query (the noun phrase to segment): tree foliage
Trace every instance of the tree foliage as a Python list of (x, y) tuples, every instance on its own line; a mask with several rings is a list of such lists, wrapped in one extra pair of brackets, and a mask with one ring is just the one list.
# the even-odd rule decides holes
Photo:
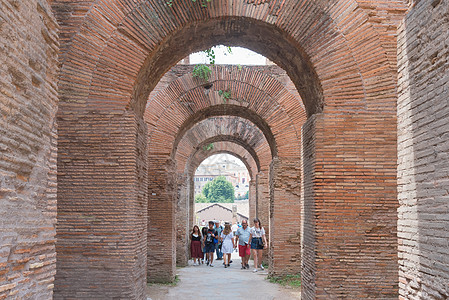
[(202, 196), (198, 195), (194, 201), (199, 202), (222, 203), (233, 203), (235, 199), (235, 193), (234, 188), (230, 182), (226, 180), (225, 176), (220, 176), (215, 178), (212, 182), (208, 182), (204, 187), (202, 192)]

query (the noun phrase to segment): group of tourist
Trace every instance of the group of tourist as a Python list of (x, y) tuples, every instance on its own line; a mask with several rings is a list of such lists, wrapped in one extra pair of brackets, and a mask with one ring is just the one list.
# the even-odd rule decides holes
[(217, 254), (217, 260), (223, 259), (224, 268), (228, 268), (232, 262), (231, 257), (232, 252), (238, 248), (239, 255), (242, 261), (241, 269), (250, 269), (249, 260), (252, 249), (254, 262), (254, 268), (253, 272), (257, 272), (259, 267), (263, 271), (262, 258), (262, 250), (267, 247), (267, 243), (264, 228), (262, 227), (259, 218), (254, 218), (254, 227), (249, 227), (247, 219), (241, 222), (241, 227), (234, 225), (233, 227), (227, 222), (223, 228), (218, 221), (209, 221), (207, 227), (203, 227), (200, 231), (200, 227), (195, 224), (190, 235), (191, 243), (191, 256), (195, 265), (205, 264), (213, 268), (214, 252)]

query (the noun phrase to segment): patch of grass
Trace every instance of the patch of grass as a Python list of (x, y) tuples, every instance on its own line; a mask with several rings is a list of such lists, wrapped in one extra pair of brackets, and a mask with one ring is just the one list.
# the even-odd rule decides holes
[(301, 279), (300, 274), (295, 274), (297, 275), (290, 275), (276, 276), (272, 276), (268, 278), (271, 283), (274, 283), (279, 284), (283, 286), (287, 286), (295, 288), (297, 288), (301, 287)]
[(148, 282), (147, 284), (148, 286), (155, 285), (159, 285), (176, 286), (178, 284), (180, 280), (178, 275), (175, 275), (175, 277), (173, 281), (169, 282)]

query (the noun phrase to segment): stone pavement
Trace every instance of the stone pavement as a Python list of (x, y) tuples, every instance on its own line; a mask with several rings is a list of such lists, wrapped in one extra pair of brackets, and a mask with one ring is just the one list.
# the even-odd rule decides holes
[(265, 279), (268, 276), (267, 271), (259, 271), (253, 274), (253, 262), (250, 261), (250, 270), (240, 270), (241, 262), (237, 253), (233, 253), (232, 258), (233, 262), (230, 268), (226, 268), (222, 265), (223, 261), (214, 261), (214, 267), (210, 267), (205, 265), (197, 266), (193, 266), (192, 261), (188, 261), (190, 266), (176, 270), (180, 281), (174, 287), (167, 285), (152, 284), (147, 289), (148, 300), (183, 299), (181, 300), (198, 299), (218, 300), (225, 299), (252, 299), (263, 300), (280, 299), (284, 300), (291, 299), (300, 299), (299, 293), (299, 289), (289, 289), (276, 284), (271, 283)]

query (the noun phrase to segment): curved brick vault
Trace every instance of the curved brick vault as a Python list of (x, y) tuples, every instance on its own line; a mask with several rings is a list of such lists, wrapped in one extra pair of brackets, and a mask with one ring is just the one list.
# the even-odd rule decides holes
[[(0, 298), (40, 299), (87, 298), (145, 299), (147, 217), (148, 177), (147, 127), (142, 117), (148, 94), (167, 69), (188, 52), (220, 42), (248, 47), (266, 55), (287, 70), (303, 98), (309, 118), (302, 128), (301, 163), (301, 237), (302, 299), (398, 299), (421, 298), (443, 299), (449, 297), (448, 283), (447, 226), (448, 212), (441, 208), (447, 203), (447, 97), (445, 93), (447, 84), (447, 1), (307, 0), (214, 0), (206, 9), (188, 0), (176, 0), (173, 9), (158, 0), (36, 0), (18, 1), (0, 0), (0, 133), (0, 228)], [(397, 24), (404, 14), (406, 1), (411, 5), (396, 37)], [(398, 123), (395, 116), (396, 74), (399, 78), (397, 106)], [(280, 163), (274, 157), (272, 165)]]
[[(154, 218), (155, 208), (174, 198), (176, 165), (172, 155), (183, 134), (197, 122), (212, 116), (231, 115), (247, 118), (262, 129), (275, 156), (271, 164), (270, 180), (273, 199), (284, 200), (298, 196), (300, 181), (302, 188), (302, 291), (304, 299), (339, 297), (359, 298), (368, 295), (375, 298), (394, 297), (397, 293), (397, 266), (395, 165), (396, 157), (396, 28), (406, 9), (404, 1), (350, 1), (274, 0), (254, 3), (242, 0), (214, 0), (207, 9), (189, 0), (178, 0), (171, 9), (162, 1), (129, 1), (125, 0), (72, 2), (53, 0), (51, 5), (60, 26), (60, 59), (58, 128), (58, 220), (56, 249), (58, 265), (55, 283), (55, 296), (60, 297), (78, 295), (143, 298), (147, 249), (145, 235), (155, 236), (158, 228), (146, 225), (146, 213)], [(244, 46), (264, 55), (286, 70), (302, 97), (309, 121), (301, 128), (304, 118), (296, 120), (294, 110), (303, 106), (294, 101), (278, 105), (284, 98), (276, 94), (264, 80), (252, 85), (232, 81), (239, 76), (237, 68), (231, 74), (214, 72), (214, 90), (206, 94), (202, 85), (191, 89), (179, 101), (167, 102), (171, 94), (184, 89), (174, 85), (165, 98), (146, 107), (148, 96), (159, 80), (176, 62), (190, 53), (219, 43)], [(246, 99), (245, 91), (264, 96), (262, 106), (250, 102), (248, 107), (235, 99), (225, 104), (217, 92), (218, 86)], [(149, 145), (143, 113), (148, 110), (158, 112), (149, 123)], [(284, 207), (279, 205), (277, 221), (285, 223), (292, 219)], [(81, 278), (101, 287), (93, 291)], [(174, 257), (168, 257), (164, 264), (174, 266)], [(173, 216), (169, 206), (161, 218)], [(288, 239), (299, 248), (296, 236)], [(290, 141), (302, 141), (302, 146), (293, 145)], [(345, 280), (341, 280), (341, 273), (348, 273)]]
[[(219, 154), (224, 153), (233, 155), (242, 161), (248, 169), (251, 179), (257, 176), (259, 169), (256, 163), (257, 155), (248, 151), (249, 145), (235, 137), (231, 136), (217, 136), (210, 139), (203, 140), (195, 149), (189, 157), (185, 166), (186, 170), (182, 173), (178, 173), (178, 197), (176, 203), (176, 236), (177, 234), (176, 245), (177, 249), (176, 256), (176, 261), (177, 265), (186, 265), (189, 258), (189, 240), (188, 236), (190, 229), (195, 221), (194, 208), (194, 184), (193, 180), (195, 171), (202, 161), (215, 154)], [(250, 218), (257, 215), (256, 209), (257, 201), (256, 192), (257, 194), (256, 183), (256, 179), (250, 182), (249, 200), (250, 212)], [(202, 145), (207, 145), (213, 142), (213, 149), (209, 150), (204, 150)], [(260, 211), (261, 215), (264, 212)]]
[[(247, 120), (239, 117), (225, 116), (227, 117), (213, 117), (199, 122), (185, 133), (178, 145), (175, 158), (178, 175), (178, 196), (176, 210), (177, 253), (176, 253), (177, 265), (186, 265), (188, 258), (188, 234), (194, 220), (194, 203), (193, 184), (194, 173), (196, 169), (202, 161), (213, 154), (222, 153), (226, 153), (231, 154), (241, 159), (248, 169), (251, 178), (255, 178), (261, 169), (268, 170), (271, 159), (271, 154), (268, 143), (263, 134), (254, 124)], [(257, 188), (252, 188), (250, 194), (250, 209), (252, 217), (257, 215), (256, 209), (256, 198)], [(203, 146), (213, 144), (213, 149), (205, 150)], [(268, 213), (260, 211), (260, 215)], [(250, 184), (255, 185), (255, 180)], [(183, 179), (185, 182), (180, 183)]]
[(190, 170), (190, 164), (194, 163), (191, 158), (197, 151), (203, 151), (202, 146), (206, 143), (213, 143), (217, 141), (229, 141), (240, 144), (250, 155), (251, 167), (248, 168), (251, 172), (260, 170), (261, 165), (268, 165), (271, 161), (272, 155), (267, 141), (261, 130), (248, 120), (238, 117), (226, 116), (224, 117), (212, 117), (199, 122), (186, 133), (178, 144), (175, 159), (177, 163), (178, 172), (183, 171), (188, 168)]
[[(285, 257), (285, 262), (290, 261), (292, 256), (299, 257), (299, 248), (288, 241), (290, 236), (297, 236), (299, 232), (299, 165), (300, 159), (299, 146), (301, 142), (299, 130), (305, 119), (305, 113), (298, 98), (291, 94), (282, 83), (270, 76), (250, 67), (239, 68), (235, 66), (213, 66), (211, 75), (208, 82), (195, 78), (189, 73), (176, 79), (148, 101), (144, 117), (148, 125), (149, 137), (149, 177), (157, 177), (149, 185), (150, 202), (149, 214), (158, 216), (150, 219), (150, 227), (171, 228), (174, 221), (165, 212), (173, 210), (170, 203), (179, 196), (176, 191), (181, 189), (170, 183), (181, 180), (179, 176), (162, 174), (173, 173), (173, 168), (184, 169), (184, 156), (198, 146), (202, 131), (211, 141), (222, 140), (224, 135), (232, 140), (232, 136), (242, 136), (241, 140), (248, 144), (248, 151), (259, 152), (259, 158), (264, 159), (265, 180), (260, 180), (265, 195), (260, 212), (255, 212), (267, 226), (267, 232), (273, 233), (279, 239), (270, 239), (270, 250), (276, 252), (283, 247), (283, 252), (278, 254), (278, 266), (283, 266), (281, 257)], [(297, 180), (290, 184), (294, 192), (288, 197), (276, 197), (270, 192), (269, 177), (270, 172), (269, 167), (273, 157), (277, 157), (285, 163), (276, 167), (277, 171), (290, 167), (291, 177), (283, 178), (285, 182)], [(154, 263), (147, 269), (151, 280), (174, 274), (173, 267), (159, 262), (161, 256), (159, 244), (164, 243), (165, 248), (172, 248), (176, 241), (168, 239), (164, 242), (158, 241), (156, 248), (149, 243), (149, 259)], [(286, 205), (287, 201), (291, 202), (291, 220), (296, 216), (296, 226), (291, 222), (289, 231), (277, 226), (279, 232), (274, 231), (276, 221), (281, 222), (279, 218), (274, 218), (279, 204)], [(219, 90), (228, 90), (231, 95), (230, 99), (225, 99), (219, 95)], [(286, 267), (269, 270), (274, 273), (286, 272)], [(211, 118), (220, 115), (235, 116), (230, 118)], [(156, 238), (149, 232), (148, 240), (152, 241)], [(297, 272), (299, 268), (299, 260), (295, 258)], [(293, 272), (295, 263), (289, 266)], [(196, 141), (190, 138), (196, 134)], [(187, 181), (191, 174), (185, 174)], [(207, 123), (200, 121), (209, 118)], [(290, 214), (283, 213), (286, 219)], [(166, 165), (173, 165), (168, 170)], [(178, 200), (178, 207), (183, 204)], [(296, 203), (297, 210), (293, 209)]]

